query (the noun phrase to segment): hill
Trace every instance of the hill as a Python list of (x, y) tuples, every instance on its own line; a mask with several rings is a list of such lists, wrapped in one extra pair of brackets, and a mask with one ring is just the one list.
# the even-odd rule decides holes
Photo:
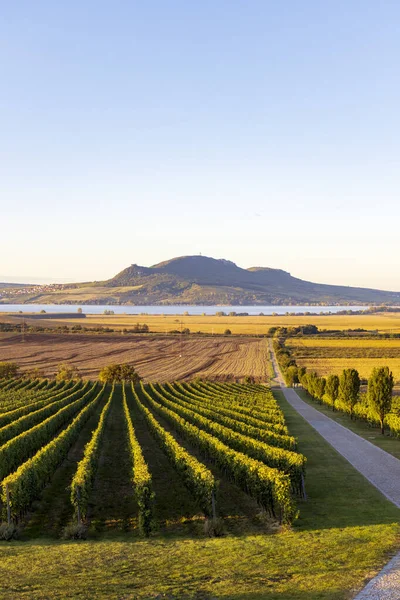
[(263, 305), (286, 304), (400, 304), (400, 292), (394, 292), (363, 288), (320, 284), (304, 281), (283, 270), (262, 267), (242, 268), (229, 260), (212, 258), (201, 256), (185, 256), (171, 259), (149, 267), (133, 264), (107, 281), (49, 286), (32, 286), (13, 294), (10, 290), (0, 297), (2, 303), (24, 302), (39, 303), (159, 305)]

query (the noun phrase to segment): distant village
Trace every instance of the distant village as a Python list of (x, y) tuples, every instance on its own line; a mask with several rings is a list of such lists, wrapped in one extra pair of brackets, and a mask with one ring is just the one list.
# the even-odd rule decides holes
[(74, 284), (41, 284), (37, 285), (32, 284), (25, 286), (13, 286), (0, 288), (0, 298), (6, 299), (9, 297), (15, 298), (17, 296), (24, 296), (33, 294), (38, 295), (58, 291), (62, 291), (66, 289), (71, 289), (77, 286)]

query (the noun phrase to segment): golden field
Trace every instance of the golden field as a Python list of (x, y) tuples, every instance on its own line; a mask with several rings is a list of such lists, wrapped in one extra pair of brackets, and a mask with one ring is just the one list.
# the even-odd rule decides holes
[(368, 378), (373, 368), (380, 366), (388, 366), (392, 371), (396, 381), (400, 381), (400, 339), (332, 339), (304, 338), (300, 339), (292, 338), (287, 340), (286, 345), (292, 352), (299, 366), (306, 366), (308, 370), (315, 370), (319, 375), (324, 376), (332, 373), (339, 374), (344, 368), (354, 368), (358, 370), (361, 377)]
[(396, 382), (400, 382), (400, 359), (388, 359), (383, 357), (382, 359), (348, 359), (344, 358), (330, 359), (321, 358), (319, 359), (296, 359), (298, 366), (306, 366), (309, 371), (316, 371), (321, 376), (326, 376), (330, 374), (340, 374), (344, 369), (353, 368), (357, 370), (362, 378), (368, 379), (374, 367), (388, 366), (393, 373)]
[[(232, 338), (236, 335), (266, 335), (271, 327), (278, 326), (293, 327), (313, 323), (321, 330), (363, 329), (385, 333), (400, 333), (400, 314), (390, 313), (380, 313), (372, 315), (290, 316), (228, 316), (144, 314), (128, 315), (87, 315), (83, 318), (60, 317), (49, 319), (44, 314), (39, 318), (26, 314), (25, 319), (26, 325), (54, 328), (64, 325), (71, 327), (78, 325), (88, 328), (109, 327), (117, 332), (108, 336), (109, 349), (114, 350), (116, 344), (123, 350), (108, 358), (108, 349), (102, 349), (95, 364), (87, 364), (83, 357), (91, 344), (86, 337), (85, 346), (81, 356), (80, 336), (89, 334), (78, 334), (75, 338), (79, 357), (77, 363), (81, 362), (85, 376), (93, 376), (98, 362), (106, 364), (116, 358), (135, 362), (143, 371), (143, 377), (155, 378), (157, 370), (164, 366), (159, 362), (160, 350), (167, 361), (171, 359), (171, 352), (179, 355), (176, 336), (169, 336), (169, 332), (188, 328), (192, 334), (199, 332), (206, 334), (223, 334), (228, 328), (232, 333)], [(317, 371), (321, 375), (340, 372), (345, 368), (353, 367), (358, 369), (362, 377), (368, 378), (374, 366), (388, 365), (392, 370), (396, 379), (400, 381), (400, 339), (378, 339), (357, 337), (349, 338), (303, 338), (288, 338), (287, 343), (294, 352), (298, 364)], [(221, 376), (234, 374), (233, 366), (226, 363), (229, 351), (223, 360), (224, 366), (213, 373), (203, 367), (215, 352), (210, 349), (218, 346), (217, 336), (214, 343), (197, 339), (191, 335), (197, 365), (177, 365), (170, 371), (166, 368), (169, 377), (187, 377), (187, 373), (192, 371), (202, 376)], [(151, 335), (144, 338), (142, 343), (133, 345), (129, 340), (116, 339), (123, 329), (132, 329), (138, 323), (147, 325), (152, 333), (165, 338), (171, 337), (170, 341), (150, 343)], [(39, 343), (30, 362), (27, 356), (23, 358), (24, 368), (31, 368), (35, 362), (39, 368), (43, 364), (48, 368), (46, 359), (49, 340)], [(264, 369), (256, 365), (250, 370), (249, 356), (246, 349), (246, 368), (241, 368), (241, 357), (235, 365), (239, 377), (247, 374), (263, 378), (265, 374)], [(3, 313), (0, 320), (21, 324), (21, 316)], [(145, 349), (145, 358), (141, 352), (132, 354), (132, 346)], [(63, 357), (62, 352), (55, 352), (55, 360), (60, 361)], [(241, 353), (235, 349), (232, 355), (235, 362)], [(152, 365), (151, 369), (140, 364), (144, 357), (147, 365)], [(21, 349), (12, 354), (18, 360)], [(64, 359), (71, 360), (69, 352), (65, 352)], [(71, 306), (71, 312), (76, 312), (78, 307)], [(44, 351), (43, 358), (39, 359), (40, 350)], [(2, 361), (8, 357), (2, 352)], [(129, 352), (124, 354), (128, 345)], [(154, 348), (154, 354), (148, 351)], [(65, 342), (62, 347), (67, 348)]]
[(366, 348), (369, 349), (385, 349), (389, 351), (391, 349), (400, 349), (400, 339), (390, 339), (353, 338), (332, 338), (304, 337), (302, 338), (290, 338), (287, 343), (287, 345), (293, 348), (331, 348), (351, 349), (355, 348), (360, 349)]
[[(233, 334), (251, 335), (266, 334), (270, 328), (276, 326), (295, 327), (308, 324), (315, 324), (319, 329), (338, 330), (363, 328), (372, 331), (378, 331), (384, 333), (400, 333), (400, 313), (382, 313), (370, 315), (290, 316), (254, 316), (242, 317), (195, 315), (164, 315), (160, 306), (160, 315), (152, 315), (140, 313), (141, 307), (137, 307), (138, 314), (132, 315), (125, 314), (117, 315), (87, 315), (82, 319), (68, 318), (48, 319), (40, 319), (40, 323), (47, 327), (63, 324), (70, 326), (78, 324), (88, 327), (110, 327), (114, 329), (132, 328), (137, 323), (146, 323), (152, 332), (165, 333), (173, 330), (188, 327), (192, 333), (199, 331), (206, 333), (223, 333), (228, 327)], [(20, 322), (20, 317), (15, 317), (10, 313), (0, 314), (0, 321), (11, 320), (15, 322)], [(26, 318), (28, 323), (39, 325), (38, 319), (30, 319), (27, 313)], [(78, 307), (71, 305), (71, 312), (76, 312)]]

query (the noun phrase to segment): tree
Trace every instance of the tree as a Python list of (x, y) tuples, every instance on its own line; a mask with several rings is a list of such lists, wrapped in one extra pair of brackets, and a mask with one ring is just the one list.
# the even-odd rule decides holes
[(299, 383), (298, 373), (298, 369), (297, 367), (292, 365), (286, 370), (285, 375), (286, 385), (290, 387), (294, 387), (292, 386)]
[(385, 367), (378, 367), (374, 368), (368, 381), (368, 399), (370, 406), (375, 414), (379, 418), (382, 436), (384, 434), (384, 420), (386, 415), (390, 412), (392, 403), (392, 393), (394, 382), (393, 375), (387, 366)]
[(332, 410), (335, 411), (335, 403), (338, 397), (339, 391), (339, 377), (333, 374), (329, 375), (326, 381), (325, 393), (329, 398), (332, 405)]
[(352, 419), (354, 407), (358, 401), (360, 388), (360, 380), (358, 372), (356, 369), (344, 369), (339, 379), (339, 397), (347, 407), (349, 410), (351, 420)]
[(19, 367), (16, 363), (10, 362), (0, 362), (0, 379), (4, 378), (6, 379), (10, 379), (14, 378), (18, 376)]
[(308, 392), (312, 397), (316, 397), (316, 382), (318, 378), (318, 377), (317, 373), (313, 371), (314, 372), (309, 372), (304, 374), (301, 381), (303, 386)]
[(303, 334), (307, 335), (311, 335), (319, 333), (318, 332), (318, 327), (312, 324), (307, 324), (305, 325), (300, 327), (301, 330)]
[(66, 363), (58, 364), (57, 372), (55, 377), (57, 382), (66, 381), (76, 380), (81, 378), (78, 367), (73, 366)]
[(315, 381), (314, 382), (314, 392), (317, 399), (322, 403), (322, 400), (325, 392), (326, 382), (325, 378), (321, 377), (316, 377)]
[(303, 384), (302, 380), (306, 375), (307, 370), (306, 367), (302, 366), (300, 367), (298, 367), (298, 376), (299, 382), (302, 386)]
[(140, 381), (140, 377), (133, 366), (126, 363), (122, 364), (115, 364), (109, 365), (100, 370), (99, 376), (99, 380), (104, 383), (117, 383), (123, 381), (128, 381), (132, 382), (136, 384)]
[(232, 333), (230, 329), (226, 329), (224, 332), (224, 335), (231, 335)]
[(28, 379), (40, 379), (45, 378), (45, 373), (38, 366), (27, 371), (23, 374), (24, 377)]
[(77, 311), (78, 314), (82, 314), (83, 313), (82, 308), (78, 308)]

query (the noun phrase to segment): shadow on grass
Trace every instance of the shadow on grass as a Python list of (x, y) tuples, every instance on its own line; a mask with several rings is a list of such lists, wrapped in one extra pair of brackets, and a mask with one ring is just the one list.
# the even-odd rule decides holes
[(273, 578), (269, 580), (266, 576), (262, 592), (233, 594), (225, 595), (221, 595), (200, 591), (194, 595), (178, 596), (173, 595), (169, 596), (162, 596), (163, 600), (333, 600), (335, 597), (338, 600), (343, 598), (343, 593), (338, 591), (336, 597), (334, 589), (327, 591), (320, 591), (314, 592), (310, 591), (300, 592), (297, 590), (290, 592), (286, 591), (278, 592), (274, 588), (277, 581), (274, 582)]

